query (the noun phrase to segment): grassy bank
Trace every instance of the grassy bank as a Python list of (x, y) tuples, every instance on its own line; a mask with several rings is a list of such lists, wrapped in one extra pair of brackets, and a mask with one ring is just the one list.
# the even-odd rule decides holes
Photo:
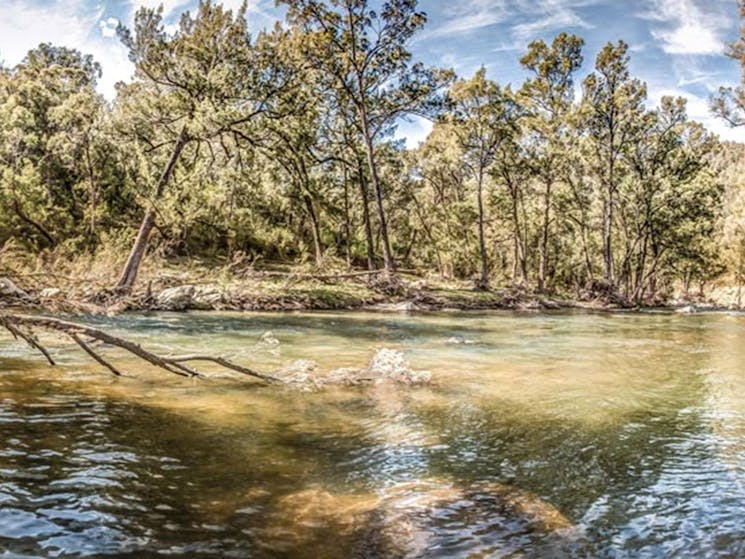
[[(255, 311), (371, 309), (392, 310), (479, 310), (500, 309), (533, 310), (564, 308), (610, 309), (624, 307), (623, 302), (598, 293), (539, 293), (508, 287), (499, 287), (486, 291), (475, 289), (472, 281), (447, 280), (437, 276), (410, 270), (398, 272), (394, 282), (386, 280), (382, 275), (347, 269), (338, 262), (330, 262), (321, 270), (316, 267), (242, 261), (149, 258), (143, 267), (135, 290), (126, 296), (115, 295), (109, 290), (116, 282), (122, 256), (117, 252), (69, 257), (58, 253), (34, 258), (17, 252), (0, 254), (0, 305), (57, 312), (87, 313), (155, 310), (222, 310)], [(679, 298), (663, 303), (673, 307), (683, 307), (692, 303), (709, 308), (731, 308), (736, 306), (736, 290), (719, 288), (719, 300), (701, 297), (694, 301)]]

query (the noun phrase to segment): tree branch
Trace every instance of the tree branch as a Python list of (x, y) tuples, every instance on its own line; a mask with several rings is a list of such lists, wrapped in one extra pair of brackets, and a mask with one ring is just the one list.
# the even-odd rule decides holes
[(75, 323), (47, 317), (0, 313), (0, 326), (8, 330), (14, 337), (22, 339), (45, 356), (51, 366), (56, 364), (45, 347), (31, 334), (24, 333), (21, 328), (45, 330), (63, 334), (69, 337), (97, 362), (118, 376), (122, 375), (121, 371), (111, 364), (92, 348), (89, 342), (84, 341), (81, 336), (120, 348), (156, 367), (178, 376), (204, 378), (202, 373), (183, 364), (188, 361), (210, 361), (226, 368), (261, 380), (268, 383), (281, 383), (281, 379), (236, 364), (224, 358), (198, 355), (191, 355), (176, 357), (163, 357), (146, 350), (137, 344), (110, 334), (102, 330)]

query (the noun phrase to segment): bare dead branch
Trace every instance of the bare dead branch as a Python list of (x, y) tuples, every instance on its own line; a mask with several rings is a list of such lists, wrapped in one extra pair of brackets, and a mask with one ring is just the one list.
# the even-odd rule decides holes
[(104, 359), (90, 347), (76, 334), (72, 333), (70, 336), (88, 355), (100, 364), (107, 368), (114, 374), (118, 376), (122, 376), (122, 373), (112, 365)]
[(48, 351), (41, 344), (37, 342), (33, 335), (26, 334), (12, 324), (6, 322), (2, 322), (2, 325), (12, 333), (14, 337), (23, 339), (32, 347), (42, 353), (50, 364), (54, 367), (55, 363)]
[(213, 362), (231, 370), (247, 375), (259, 378), (271, 383), (279, 382), (279, 379), (254, 370), (250, 368), (244, 367), (231, 362), (223, 358), (204, 355), (185, 355), (164, 358), (166, 361), (175, 365), (176, 364), (191, 361), (204, 361)]
[[(130, 341), (110, 334), (102, 330), (84, 325), (53, 318), (6, 313), (0, 313), (0, 326), (6, 329), (17, 338), (21, 338), (45, 356), (51, 365), (55, 363), (48, 351), (33, 335), (23, 332), (23, 327), (29, 330), (38, 329), (64, 334), (69, 337), (97, 362), (118, 376), (123, 374), (91, 347), (91, 343), (101, 343), (118, 347), (156, 367), (179, 376), (205, 378), (202, 373), (184, 364), (189, 361), (210, 361), (223, 367), (269, 383), (282, 383), (280, 379), (234, 363), (224, 358), (204, 355), (191, 355), (176, 357), (162, 357), (144, 349), (139, 345)], [(84, 342), (83, 337), (89, 338)]]

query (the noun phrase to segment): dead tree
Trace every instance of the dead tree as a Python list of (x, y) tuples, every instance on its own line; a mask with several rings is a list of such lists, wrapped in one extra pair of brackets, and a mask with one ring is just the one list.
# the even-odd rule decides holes
[(280, 379), (234, 363), (224, 358), (196, 354), (176, 356), (160, 356), (144, 349), (140, 345), (118, 337), (96, 328), (48, 317), (4, 313), (0, 312), (0, 327), (7, 330), (17, 339), (23, 340), (42, 354), (53, 367), (55, 362), (48, 350), (40, 342), (35, 332), (41, 330), (62, 334), (70, 338), (89, 356), (116, 376), (122, 376), (122, 371), (104, 358), (98, 350), (93, 348), (93, 343), (98, 342), (119, 348), (158, 368), (182, 377), (206, 378), (204, 374), (186, 364), (193, 362), (211, 362), (238, 373), (258, 379), (270, 384), (283, 383)]

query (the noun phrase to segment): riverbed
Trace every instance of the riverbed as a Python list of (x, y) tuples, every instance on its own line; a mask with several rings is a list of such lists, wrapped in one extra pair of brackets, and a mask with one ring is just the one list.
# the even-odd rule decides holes
[(380, 385), (315, 389), (263, 385), (209, 368), (210, 380), (184, 379), (146, 368), (119, 352), (100, 348), (129, 375), (116, 378), (63, 341), (45, 337), (61, 364), (52, 368), (31, 350), (2, 334), (0, 348), (0, 557), (158, 556), (185, 557), (737, 557), (745, 552), (745, 314), (724, 313), (421, 313), (348, 312), (259, 314), (213, 313), (136, 314), (83, 320), (163, 353), (206, 353), (225, 356), (265, 372), (301, 370), (321, 375), (342, 367), (365, 367), (381, 350), (395, 353), (415, 371), (430, 371), (431, 383), (422, 386)]

